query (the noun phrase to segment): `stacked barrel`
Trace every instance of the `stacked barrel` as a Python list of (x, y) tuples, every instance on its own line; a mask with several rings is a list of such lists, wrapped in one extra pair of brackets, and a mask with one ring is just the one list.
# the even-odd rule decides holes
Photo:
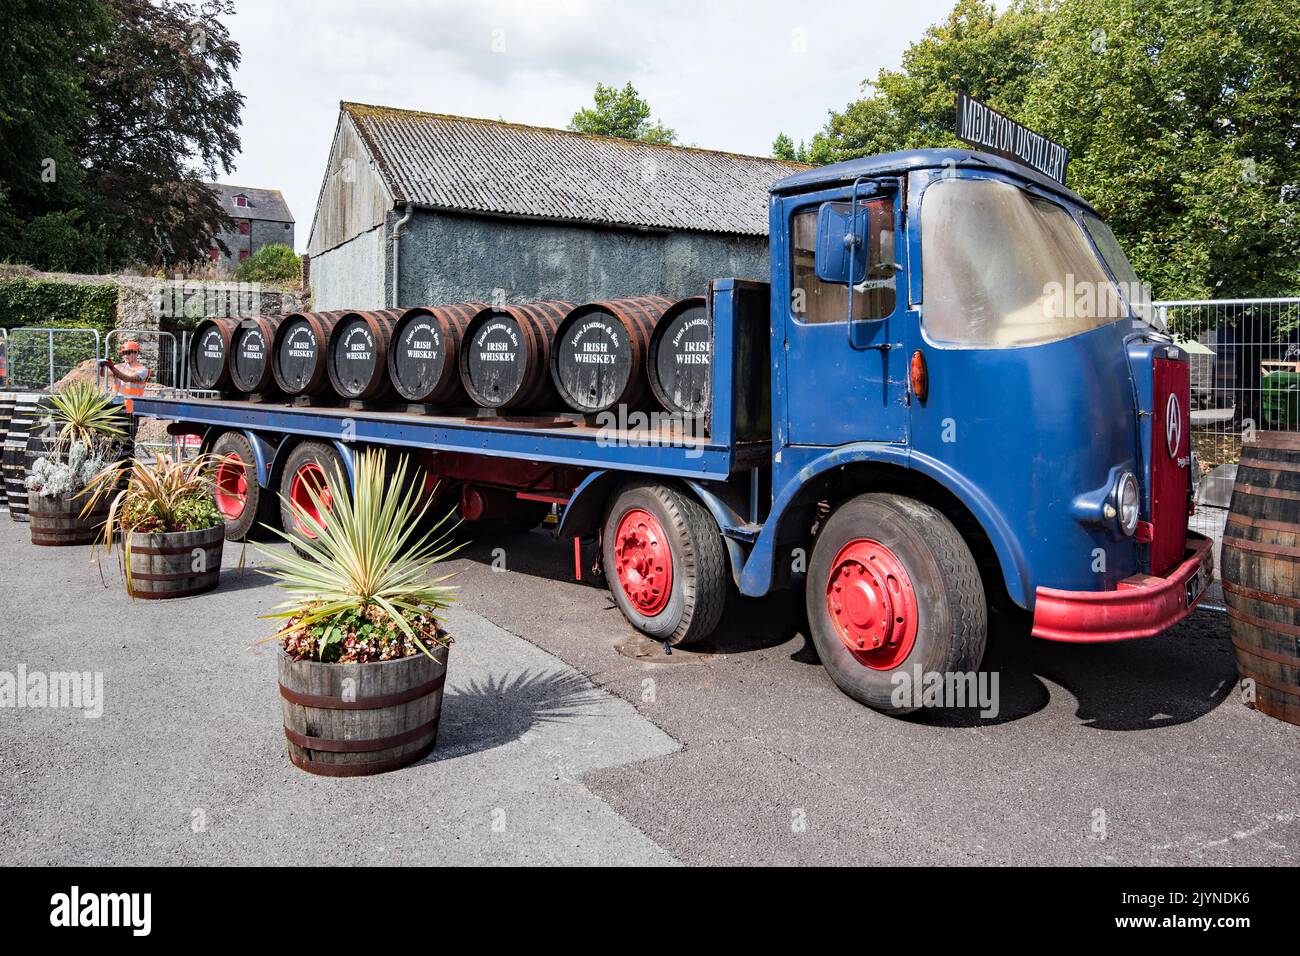
[(474, 405), (508, 415), (573, 412), (591, 416), (620, 407), (646, 411), (659, 406), (686, 418), (704, 418), (710, 403), (712, 326), (703, 296), (674, 302), (656, 294), (578, 304), (558, 300), (495, 306), (476, 301), (404, 309), (303, 312), (246, 319), (208, 318), (195, 331), (190, 353), (190, 385), (195, 388), (218, 391), (229, 397), (323, 403), (347, 402), (358, 407), (402, 406), (432, 410), (464, 410)]
[(5, 499), (11, 518), (16, 521), (29, 521), (28, 495), (25, 480), (35, 459), (44, 449), (45, 445), (41, 430), (41, 419), (51, 404), (47, 393), (0, 393), (0, 416), (6, 416), (2, 450), (0, 454), (0, 468), (3, 472)]

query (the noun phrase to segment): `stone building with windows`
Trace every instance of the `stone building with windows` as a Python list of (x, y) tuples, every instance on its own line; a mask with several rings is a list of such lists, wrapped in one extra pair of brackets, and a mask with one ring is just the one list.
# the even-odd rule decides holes
[[(234, 227), (218, 234), (208, 252), (212, 261), (232, 270), (263, 246), (276, 243), (295, 248), (294, 218), (279, 190), (255, 188), (224, 184), (212, 184), (224, 211), (235, 220)], [(224, 254), (216, 242), (217, 237), (223, 242), (229, 254)]]

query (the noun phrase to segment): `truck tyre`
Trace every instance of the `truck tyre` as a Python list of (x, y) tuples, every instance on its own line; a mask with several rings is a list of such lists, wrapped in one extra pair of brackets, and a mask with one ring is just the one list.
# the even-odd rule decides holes
[[(317, 511), (306, 488), (325, 489), (323, 502), (328, 509), (328, 484), (336, 473), (346, 474), (341, 456), (332, 445), (314, 441), (304, 441), (291, 451), (282, 470), (280, 481), (280, 506), (281, 523), (285, 532), (298, 539), (315, 537), (294, 512), (289, 502), (294, 502), (312, 513)], [(304, 556), (310, 556), (295, 543), (294, 549)]]
[(654, 639), (673, 645), (688, 644), (706, 638), (715, 629), (725, 605), (729, 583), (726, 556), (719, 529), (711, 516), (696, 500), (668, 486), (649, 482), (628, 484), (617, 494), (606, 516), (602, 538), (602, 557), (605, 574), (618, 607), (633, 626)]
[(907, 686), (894, 683), (895, 674), (971, 672), (979, 668), (987, 639), (987, 609), (980, 574), (970, 549), (951, 522), (931, 506), (899, 495), (868, 493), (840, 504), (816, 538), (807, 578), (806, 599), (811, 636), (823, 664), (835, 683), (849, 696), (874, 709), (901, 715), (919, 709)]
[(262, 524), (274, 520), (274, 495), (259, 485), (254, 451), (247, 437), (238, 431), (227, 431), (220, 435), (212, 446), (212, 454), (228, 459), (217, 465), (214, 481), (215, 501), (225, 523), (225, 538), (234, 541), (243, 541)]

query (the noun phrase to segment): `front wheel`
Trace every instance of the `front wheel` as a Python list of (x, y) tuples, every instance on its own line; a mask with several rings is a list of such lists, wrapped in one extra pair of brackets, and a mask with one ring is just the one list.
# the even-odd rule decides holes
[(900, 714), (917, 709), (914, 695), (899, 692), (903, 682), (894, 680), (900, 672), (915, 675), (966, 673), (979, 668), (987, 639), (987, 608), (980, 574), (971, 551), (952, 523), (938, 509), (899, 495), (869, 493), (840, 504), (816, 539), (807, 578), (806, 600), (812, 640), (829, 675), (845, 694), (874, 709)]
[(622, 489), (608, 511), (602, 535), (602, 554), (604, 570), (617, 605), (632, 625), (654, 639), (676, 646), (703, 640), (715, 629), (723, 611), (729, 589), (727, 559), (717, 524), (696, 500), (668, 486), (655, 483), (633, 483)]

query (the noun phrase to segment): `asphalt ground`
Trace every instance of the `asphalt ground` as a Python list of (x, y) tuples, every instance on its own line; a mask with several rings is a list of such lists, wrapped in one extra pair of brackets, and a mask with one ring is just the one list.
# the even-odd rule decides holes
[(250, 550), (241, 576), (238, 546), (228, 546), (222, 587), (209, 595), (167, 602), (132, 602), (110, 568), (106, 588), (82, 549), (40, 549), (27, 543), (28, 528), (0, 516), (0, 670), (98, 671), (104, 674), (104, 710), (97, 720), (64, 710), (0, 709), (0, 863), (219, 863), (1034, 864), (1294, 864), (1300, 856), (1300, 729), (1257, 713), (1239, 700), (1226, 615), (1203, 610), (1160, 638), (1108, 646), (1074, 647), (1040, 642), (998, 627), (985, 666), (999, 686), (997, 717), (953, 710), (897, 719), (867, 711), (834, 688), (805, 637), (798, 600), (789, 595), (732, 603), (716, 635), (702, 649), (665, 651), (631, 631), (602, 587), (572, 581), (573, 550), (544, 533), (482, 534), (450, 566), (461, 589), (447, 626), (456, 635), (438, 749), (421, 764), (379, 777), (332, 781), (292, 768), (284, 751), (272, 646), (255, 644), (271, 627), (257, 618), (279, 600)]

